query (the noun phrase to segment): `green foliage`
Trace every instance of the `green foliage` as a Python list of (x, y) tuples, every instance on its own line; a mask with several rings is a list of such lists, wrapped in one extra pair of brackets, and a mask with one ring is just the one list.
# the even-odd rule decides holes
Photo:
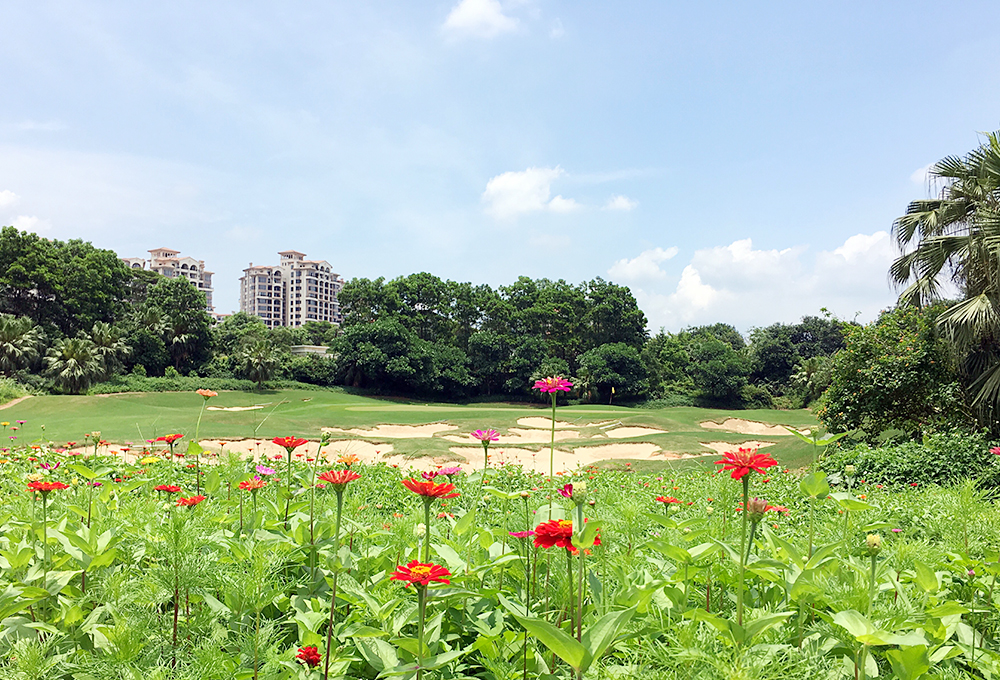
[[(110, 380), (91, 385), (88, 394), (103, 394), (157, 392), (192, 392), (202, 388), (218, 391), (227, 390), (246, 392), (256, 391), (258, 387), (257, 383), (251, 380), (228, 378), (185, 376), (178, 374), (171, 377), (151, 377), (133, 373), (116, 376)], [(295, 381), (275, 380), (266, 384), (273, 389), (316, 389), (313, 385)]]
[(614, 343), (601, 345), (579, 356), (580, 369), (579, 374), (594, 398), (600, 401), (611, 400), (612, 390), (619, 397), (637, 396), (644, 393), (647, 388), (647, 372), (639, 353), (634, 347), (624, 343)]
[(989, 453), (993, 444), (982, 434), (972, 434), (958, 430), (928, 433), (919, 441), (907, 441), (873, 447), (863, 443), (851, 448), (835, 449), (823, 460), (822, 468), (832, 473), (842, 473), (845, 465), (855, 465), (857, 476), (871, 482), (900, 484), (917, 483), (953, 484), (968, 477), (987, 487), (1000, 487), (1000, 457)]
[(711, 335), (699, 332), (691, 342), (688, 349), (691, 361), (688, 371), (696, 387), (707, 401), (722, 406), (739, 406), (749, 372), (749, 365), (744, 355), (734, 349), (730, 344)]
[(85, 334), (77, 337), (58, 340), (48, 351), (44, 359), (46, 376), (54, 381), (56, 387), (71, 394), (80, 394), (101, 376), (103, 366), (96, 346)]
[(0, 377), (0, 405), (27, 395), (29, 392), (24, 385), (11, 378)]
[(0, 374), (9, 377), (19, 370), (30, 367), (39, 355), (39, 349), (44, 339), (44, 335), (40, 327), (27, 317), (17, 317), (7, 314), (0, 314)]
[(867, 442), (875, 443), (883, 432), (894, 429), (914, 438), (932, 427), (968, 422), (963, 410), (963, 393), (954, 371), (949, 347), (937, 331), (935, 320), (938, 310), (918, 310), (914, 308), (899, 308), (882, 314), (876, 322), (862, 327), (853, 327), (848, 330), (846, 348), (834, 357), (831, 382), (818, 415), (828, 430), (835, 433), (856, 429)]

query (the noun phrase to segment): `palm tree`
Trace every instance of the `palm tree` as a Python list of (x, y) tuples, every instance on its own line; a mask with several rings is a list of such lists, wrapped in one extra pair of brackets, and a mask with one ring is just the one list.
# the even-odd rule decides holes
[(47, 375), (53, 380), (56, 386), (72, 394), (79, 394), (92, 384), (101, 374), (102, 367), (96, 346), (87, 336), (81, 336), (59, 340), (48, 351), (44, 360)]
[(43, 335), (40, 327), (27, 317), (17, 317), (5, 314), (0, 314), (0, 374), (10, 377), (14, 372), (30, 365), (39, 356), (38, 348), (42, 341)]
[(106, 379), (121, 367), (121, 359), (129, 354), (131, 350), (118, 331), (108, 323), (102, 322), (96, 322), (93, 327), (90, 338), (94, 345), (99, 360), (101, 364), (101, 378)]
[(277, 348), (265, 339), (251, 338), (243, 346), (238, 354), (237, 359), (247, 379), (256, 381), (258, 389), (262, 388), (263, 382), (271, 378), (281, 362), (281, 356)]
[(985, 143), (964, 157), (948, 156), (932, 166), (929, 174), (941, 187), (939, 198), (910, 202), (906, 214), (894, 221), (893, 230), (902, 254), (891, 266), (890, 277), (897, 285), (907, 285), (899, 299), (902, 304), (925, 305), (941, 299), (945, 281), (949, 279), (959, 290), (962, 299), (939, 316), (938, 325), (954, 343), (963, 360), (962, 365), (974, 397), (972, 403), (984, 416), (1000, 407), (1000, 131), (988, 134)]

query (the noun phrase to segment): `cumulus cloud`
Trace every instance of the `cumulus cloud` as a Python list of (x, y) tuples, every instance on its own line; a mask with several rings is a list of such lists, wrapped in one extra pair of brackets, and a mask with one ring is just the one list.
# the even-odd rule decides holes
[(486, 212), (498, 219), (508, 219), (527, 213), (545, 211), (561, 213), (571, 212), (581, 207), (575, 200), (558, 195), (550, 199), (552, 182), (565, 173), (559, 166), (552, 168), (529, 168), (524, 171), (508, 171), (490, 179), (482, 196)]
[(22, 215), (14, 218), (11, 225), (16, 229), (20, 231), (32, 232), (38, 234), (46, 231), (51, 228), (51, 223), (46, 220), (43, 220), (35, 216), (30, 216)]
[(931, 163), (915, 170), (910, 176), (910, 180), (915, 184), (923, 186), (927, 186), (929, 181), (929, 174), (930, 168), (935, 164)]
[(8, 190), (2, 190), (0, 193), (0, 208), (5, 208), (14, 206), (20, 201), (20, 197), (12, 191)]
[(518, 26), (518, 19), (505, 15), (499, 0), (462, 0), (451, 11), (445, 21), (442, 29), (448, 34), (462, 37), (467, 36), (485, 38), (492, 38), (498, 35), (516, 30)]
[[(872, 234), (856, 234), (832, 250), (818, 252), (812, 257), (805, 245), (778, 249), (755, 249), (751, 239), (741, 239), (730, 244), (696, 251), (678, 274), (663, 270), (647, 251), (633, 260), (619, 260), (607, 271), (612, 280), (639, 282), (632, 289), (652, 328), (664, 327), (675, 331), (687, 326), (722, 322), (731, 323), (743, 331), (777, 322), (791, 323), (806, 315), (817, 314), (824, 306), (842, 318), (872, 320), (878, 312), (895, 303), (895, 295), (887, 280), (887, 271), (894, 257), (892, 242), (888, 232), (879, 231)], [(645, 272), (645, 278), (627, 278), (633, 272)]]
[(630, 211), (637, 207), (638, 203), (623, 195), (613, 195), (604, 206), (604, 210), (611, 210)]
[(671, 259), (677, 255), (678, 247), (672, 247), (665, 249), (657, 247), (652, 249), (644, 251), (638, 256), (632, 259), (621, 259), (615, 262), (608, 271), (609, 276), (616, 281), (627, 281), (632, 282), (667, 278), (667, 273), (660, 268), (659, 264)]

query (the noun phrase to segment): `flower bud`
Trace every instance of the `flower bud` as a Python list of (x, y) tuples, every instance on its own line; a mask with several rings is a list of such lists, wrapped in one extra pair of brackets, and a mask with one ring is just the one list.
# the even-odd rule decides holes
[(748, 500), (747, 507), (750, 516), (750, 520), (754, 522), (758, 522), (762, 519), (768, 508), (767, 502), (763, 499), (757, 497)]
[(713, 507), (712, 506), (708, 506), (706, 509), (706, 514), (708, 515), (712, 515), (714, 511)]
[(866, 541), (867, 547), (869, 554), (874, 556), (881, 551), (881, 535), (876, 533), (877, 534), (867, 534)]
[(856, 472), (856, 469), (854, 465), (845, 465), (844, 471), (846, 475), (850, 476), (854, 476)]
[(422, 523), (418, 523), (414, 528), (414, 532), (417, 537), (423, 537), (426, 533), (426, 526)]
[(530, 497), (531, 496), (530, 492), (526, 491), (521, 491), (519, 495), (520, 495), (521, 498), (526, 499)]

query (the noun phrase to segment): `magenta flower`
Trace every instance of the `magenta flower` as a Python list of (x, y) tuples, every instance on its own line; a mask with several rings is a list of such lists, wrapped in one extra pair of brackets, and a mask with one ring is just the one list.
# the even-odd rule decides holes
[(452, 466), (442, 468), (437, 471), (437, 475), (442, 475), (450, 477), (463, 473), (462, 467)]
[(559, 494), (566, 498), (573, 498), (573, 486), (571, 483), (567, 483), (564, 487), (558, 490)]
[(54, 470), (59, 468), (61, 464), (60, 462), (50, 463), (45, 462), (40, 464), (40, 469), (50, 470)]
[(493, 429), (489, 429), (485, 431), (481, 430), (477, 430), (471, 433), (472, 437), (483, 442), (492, 442), (499, 441), (499, 434), (497, 430)]
[(558, 391), (569, 392), (573, 384), (560, 376), (551, 376), (544, 379), (535, 381), (534, 389), (538, 389), (543, 393), (554, 393)]
[(989, 451), (995, 455), (1000, 455), (1000, 446), (996, 446), (998, 447), (992, 447)]
[(516, 538), (526, 538), (534, 535), (535, 532), (532, 530), (528, 530), (530, 531), (510, 532), (509, 533), (510, 536)]
[(262, 465), (257, 465), (255, 469), (259, 474), (267, 476), (273, 475), (277, 472), (273, 469)]

